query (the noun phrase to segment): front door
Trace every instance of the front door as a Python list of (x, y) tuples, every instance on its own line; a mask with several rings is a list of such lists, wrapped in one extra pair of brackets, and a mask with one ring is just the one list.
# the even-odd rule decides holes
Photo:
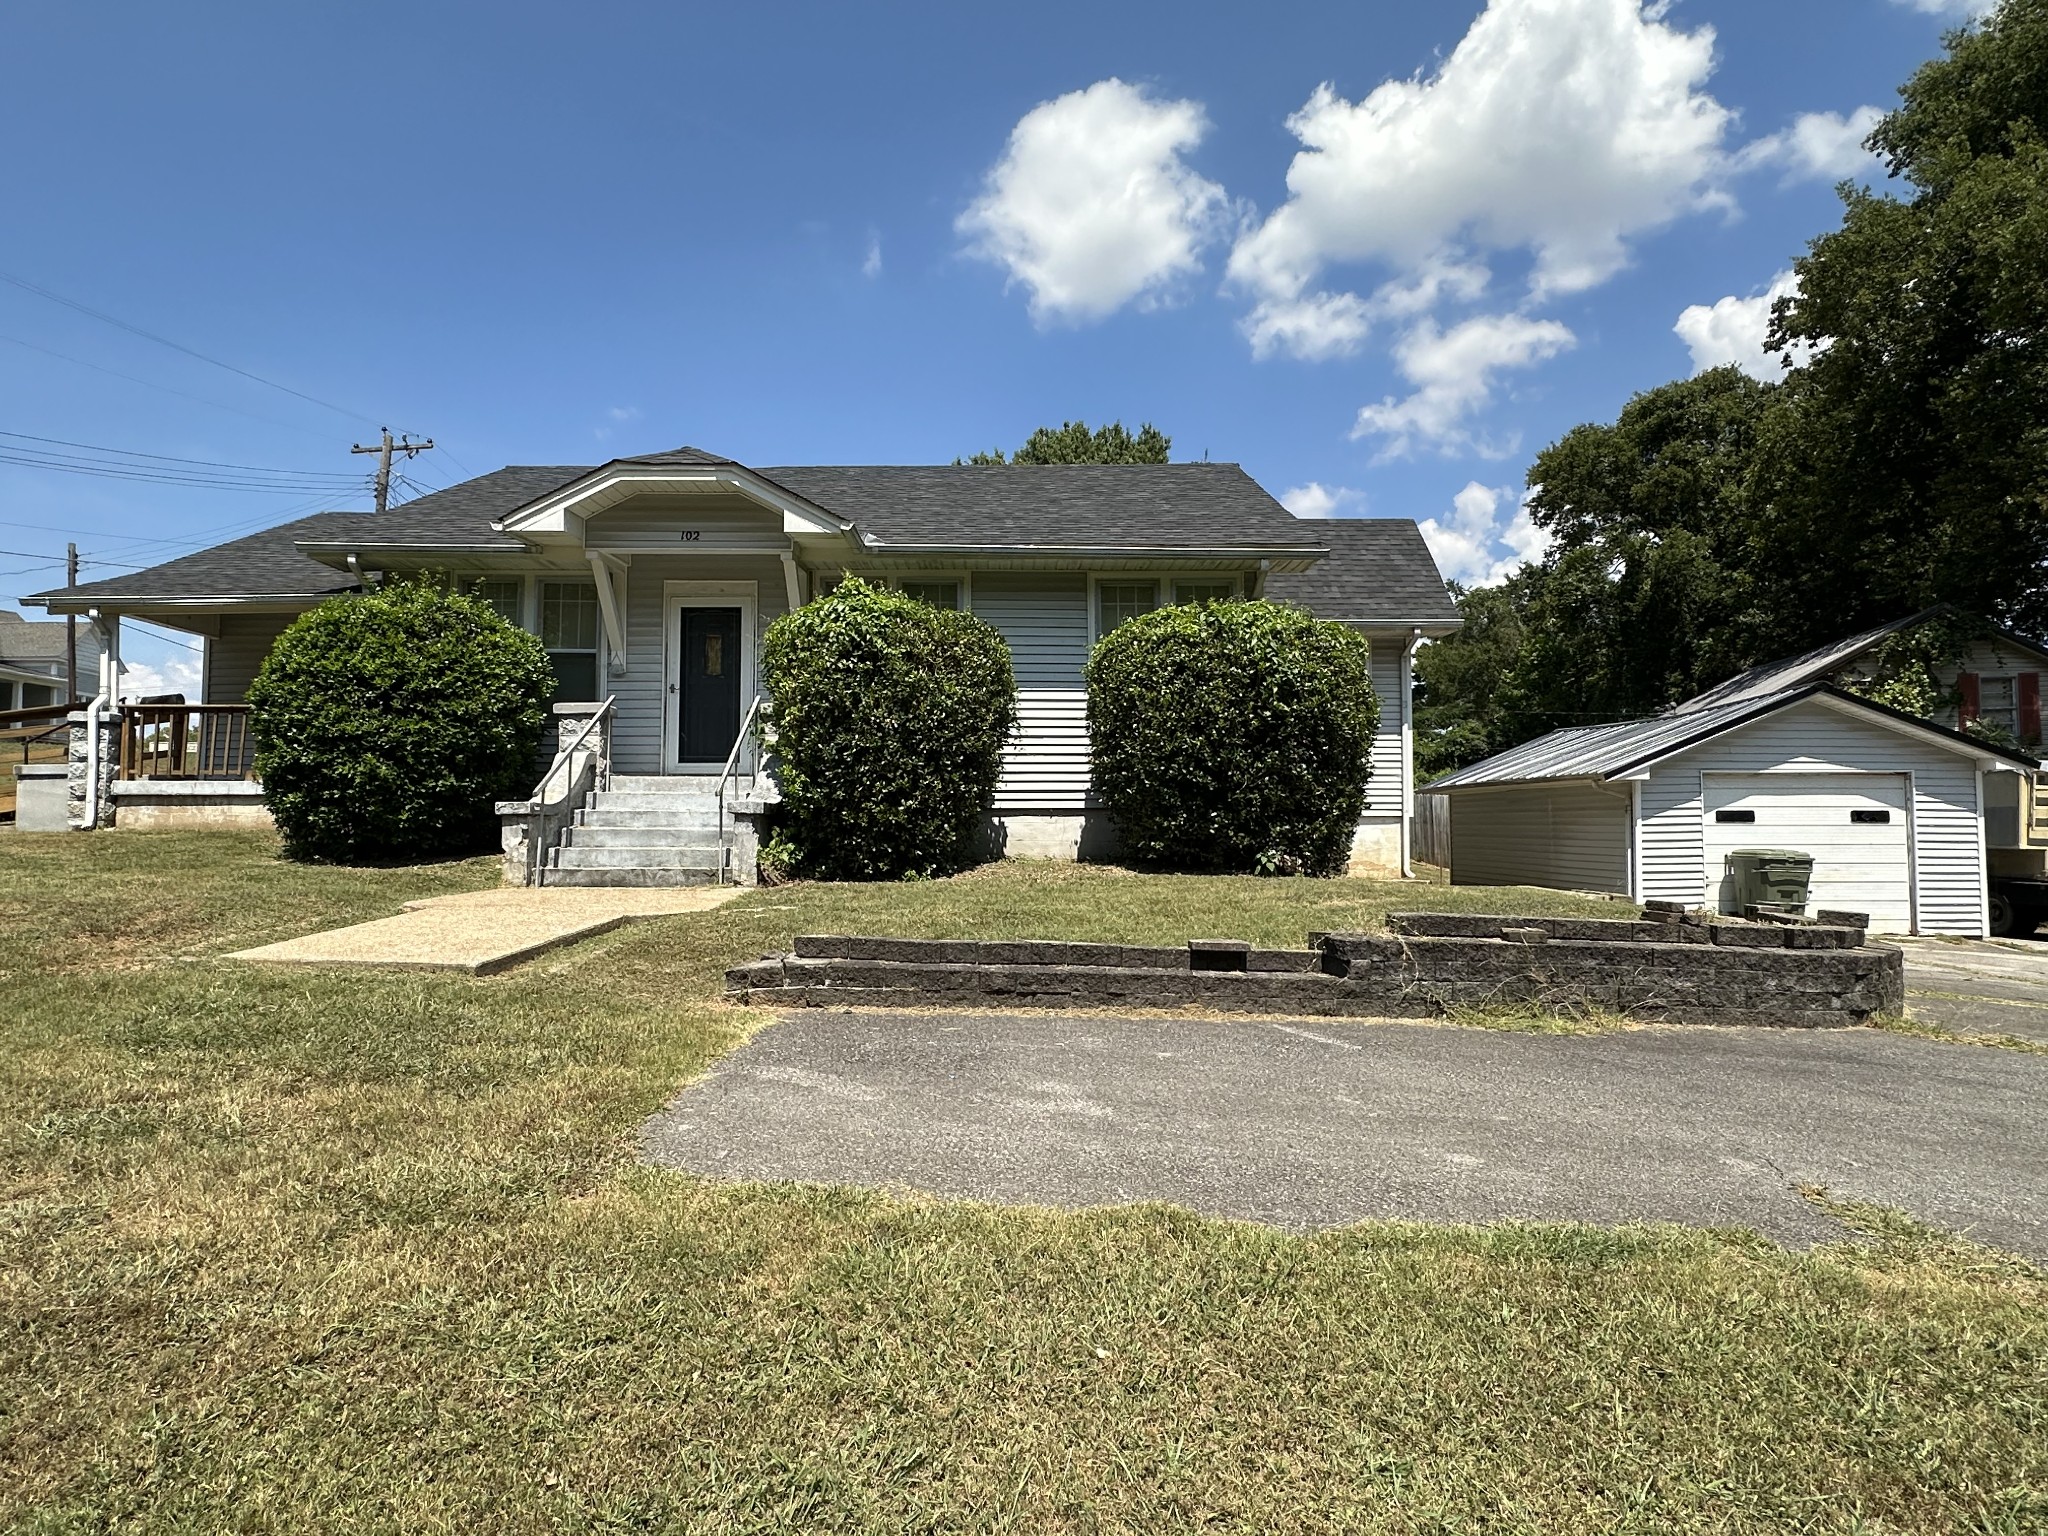
[(737, 739), (741, 720), (742, 612), (738, 607), (685, 607), (680, 610), (680, 650), (677, 759), (686, 764), (724, 764)]

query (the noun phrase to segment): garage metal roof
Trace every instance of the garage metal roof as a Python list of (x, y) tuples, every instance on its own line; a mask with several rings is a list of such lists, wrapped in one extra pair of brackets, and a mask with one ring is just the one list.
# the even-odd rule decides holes
[(2028, 769), (2039, 766), (2034, 758), (1885, 707), (1826, 684), (1812, 683), (1757, 697), (1652, 718), (1555, 731), (1432, 781), (1425, 788), (1431, 792), (1488, 785), (1568, 779), (1616, 779), (1659, 759), (1807, 699), (1824, 698), (1872, 716), (1872, 722), (1892, 729), (1909, 728), (1979, 756), (2003, 758)]

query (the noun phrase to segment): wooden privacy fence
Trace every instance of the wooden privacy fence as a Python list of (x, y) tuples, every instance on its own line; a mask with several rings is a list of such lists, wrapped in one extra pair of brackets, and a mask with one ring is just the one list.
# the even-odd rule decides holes
[(1449, 795), (1440, 793), (1433, 794), (1424, 790), (1416, 795), (1412, 832), (1413, 842), (1412, 859), (1447, 868), (1450, 861), (1451, 829)]
[(249, 731), (249, 705), (124, 705), (121, 714), (120, 777), (125, 780), (177, 778), (184, 779), (246, 780), (255, 778), (253, 747)]

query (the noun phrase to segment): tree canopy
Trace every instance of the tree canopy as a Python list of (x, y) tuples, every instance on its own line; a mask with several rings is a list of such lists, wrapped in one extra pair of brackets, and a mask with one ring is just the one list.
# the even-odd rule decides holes
[(1843, 219), (1796, 260), (1797, 290), (1775, 305), (1768, 344), (1788, 365), (1783, 382), (1763, 384), (1724, 367), (1635, 396), (1612, 423), (1581, 425), (1539, 453), (1529, 473), (1531, 519), (1555, 540), (1545, 558), (1493, 591), (1461, 594), (1468, 630), (1421, 653), (1418, 758), (1425, 771), (1443, 771), (1550, 729), (1652, 713), (1743, 669), (1942, 603), (2031, 635), (2048, 634), (2048, 260), (2048, 0), (2007, 0), (1978, 26), (1950, 34), (1945, 53), (1916, 72), (1869, 140), (1894, 177), (1884, 193), (1843, 184)]
[(1000, 448), (972, 454), (963, 462), (978, 465), (1024, 464), (1165, 464), (1168, 460), (1172, 440), (1147, 421), (1134, 436), (1117, 420), (1092, 431), (1084, 421), (1074, 420), (1055, 428), (1041, 426), (1012, 454), (1006, 456)]

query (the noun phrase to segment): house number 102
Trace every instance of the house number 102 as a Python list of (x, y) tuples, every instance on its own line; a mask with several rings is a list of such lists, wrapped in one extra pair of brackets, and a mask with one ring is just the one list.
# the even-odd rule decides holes
[(679, 535), (681, 542), (693, 542), (701, 540), (701, 530), (681, 530)]

